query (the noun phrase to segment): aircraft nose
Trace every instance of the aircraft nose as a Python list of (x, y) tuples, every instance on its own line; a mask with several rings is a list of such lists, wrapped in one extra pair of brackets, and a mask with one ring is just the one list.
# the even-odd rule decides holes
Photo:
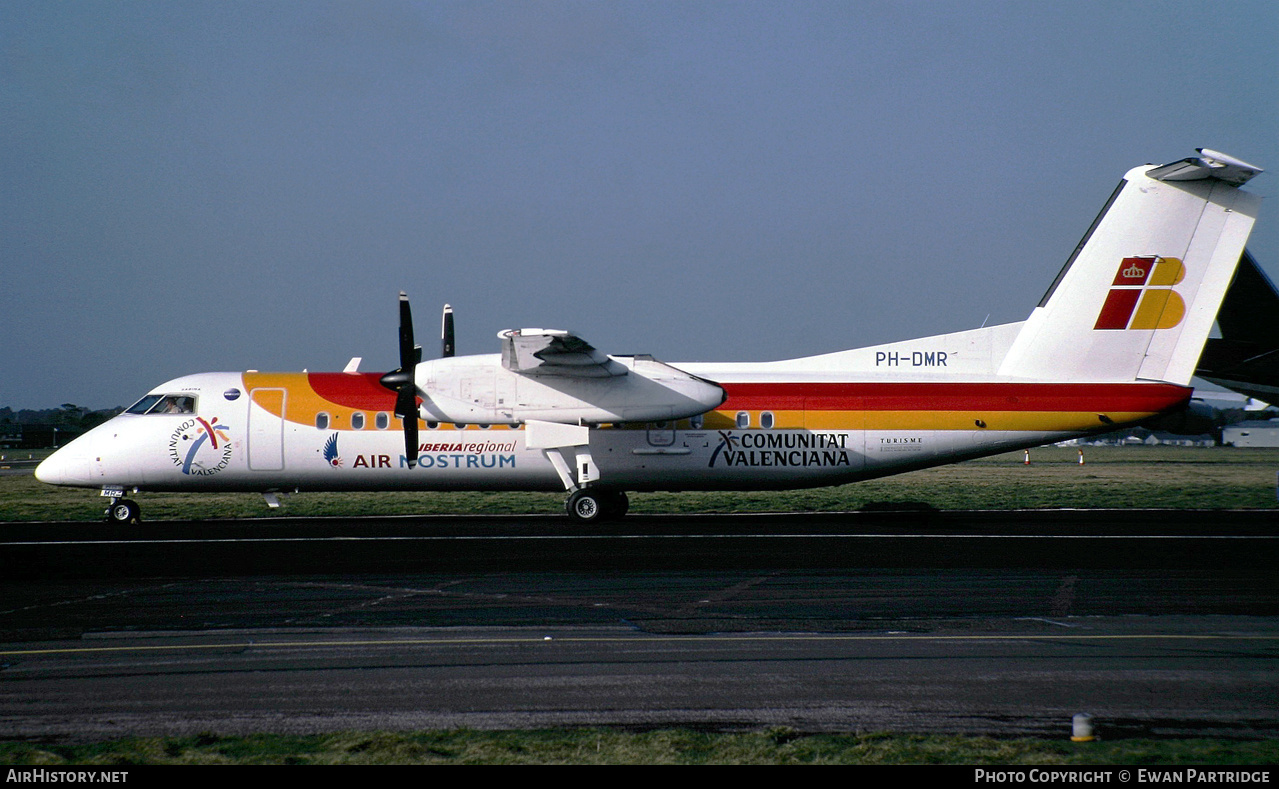
[(90, 466), (88, 458), (77, 453), (70, 453), (64, 449), (56, 451), (38, 465), (34, 473), (37, 480), (52, 485), (83, 485), (90, 484)]

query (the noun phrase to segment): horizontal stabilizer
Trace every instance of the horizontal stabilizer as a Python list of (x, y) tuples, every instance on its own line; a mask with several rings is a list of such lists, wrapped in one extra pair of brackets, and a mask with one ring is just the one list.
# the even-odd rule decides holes
[(1200, 157), (1189, 158), (1173, 163), (1161, 166), (1147, 172), (1147, 176), (1155, 180), (1172, 181), (1199, 180), (1213, 178), (1238, 187), (1263, 171), (1260, 168), (1229, 156), (1207, 149), (1199, 148)]

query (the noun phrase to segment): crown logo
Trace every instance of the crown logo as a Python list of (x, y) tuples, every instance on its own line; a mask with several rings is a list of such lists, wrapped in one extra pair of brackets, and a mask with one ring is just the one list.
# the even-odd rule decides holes
[(1146, 271), (1138, 266), (1134, 263), (1121, 271), (1124, 278), (1135, 279), (1144, 278)]

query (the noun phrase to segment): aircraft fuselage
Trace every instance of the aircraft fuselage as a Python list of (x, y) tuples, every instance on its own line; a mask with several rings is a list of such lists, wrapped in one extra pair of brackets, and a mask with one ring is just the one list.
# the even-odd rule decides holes
[[(604, 425), (590, 431), (589, 448), (602, 486), (627, 490), (800, 488), (844, 483), (1108, 430), (1183, 407), (1192, 389), (1165, 383), (817, 382), (753, 382), (740, 373), (723, 385), (729, 396), (720, 407), (698, 417), (665, 422)], [(376, 375), (357, 373), (208, 373), (176, 379), (154, 390), (152, 398), (189, 398), (190, 411), (123, 413), (58, 452), (59, 462), (41, 467), (41, 479), (58, 484), (145, 491), (474, 490), (561, 490), (565, 487), (545, 451), (529, 448), (521, 425), (461, 425), (420, 420), (417, 462), (410, 466), (393, 411), (395, 395), (378, 384)]]

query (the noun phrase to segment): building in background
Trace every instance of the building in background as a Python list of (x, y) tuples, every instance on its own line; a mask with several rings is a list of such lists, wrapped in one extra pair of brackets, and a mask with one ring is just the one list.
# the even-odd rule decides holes
[(1279, 418), (1269, 420), (1248, 420), (1224, 427), (1222, 431), (1222, 444), (1238, 447), (1279, 447)]

